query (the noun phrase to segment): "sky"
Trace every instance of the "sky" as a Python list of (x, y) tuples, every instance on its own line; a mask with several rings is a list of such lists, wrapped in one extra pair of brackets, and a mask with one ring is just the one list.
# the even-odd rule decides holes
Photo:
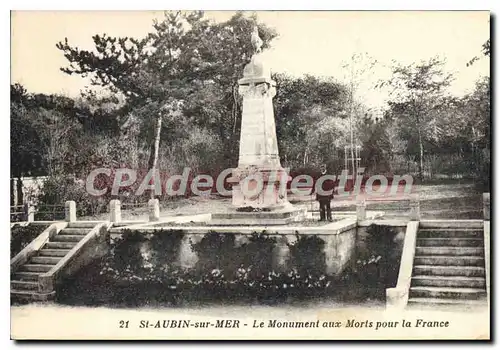
[[(489, 58), (483, 58), (470, 67), (465, 64), (474, 56), (481, 56), (481, 46), (489, 37), (489, 12), (445, 11), (438, 12), (426, 11), (403, 12), (367, 11), (262, 11), (257, 13), (259, 20), (276, 29), (280, 36), (272, 42), (272, 47), (263, 53), (263, 57), (273, 72), (283, 72), (296, 76), (311, 74), (318, 76), (330, 76), (345, 82), (348, 70), (342, 67), (356, 53), (366, 53), (378, 62), (377, 68), (362, 76), (362, 82), (357, 93), (358, 97), (370, 106), (381, 107), (388, 96), (372, 87), (377, 80), (390, 77), (388, 68), (393, 60), (406, 65), (428, 59), (437, 55), (446, 59), (446, 70), (455, 73), (456, 78), (449, 91), (458, 97), (473, 89), (475, 81), (481, 76), (489, 75)], [(71, 45), (84, 49), (93, 49), (92, 35), (105, 33), (111, 36), (142, 37), (152, 29), (153, 19), (161, 19), (164, 12), (144, 11), (13, 11), (11, 18), (11, 83), (22, 83), (29, 92), (60, 93), (74, 97), (90, 82), (78, 76), (70, 76), (60, 71), (60, 67), (67, 66), (67, 61), (55, 45), (66, 37)], [(206, 16), (217, 21), (227, 20), (234, 13), (228, 11), (208, 12)]]

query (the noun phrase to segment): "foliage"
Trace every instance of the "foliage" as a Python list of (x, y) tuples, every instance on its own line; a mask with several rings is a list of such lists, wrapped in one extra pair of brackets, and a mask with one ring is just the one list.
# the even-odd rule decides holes
[[(491, 49), (490, 44), (490, 38), (489, 38), (483, 43), (482, 48), (482, 52), (484, 56), (490, 57), (490, 53)], [(474, 64), (474, 62), (478, 61), (480, 59), (478, 56), (474, 56), (466, 65), (468, 67)]]
[(233, 259), (234, 253), (233, 246), (234, 248), (235, 235), (231, 233), (222, 233), (215, 231), (209, 231), (202, 239), (199, 243), (192, 245), (192, 250), (197, 253), (199, 259), (196, 268), (198, 270), (205, 270), (222, 269), (226, 267), (235, 265)]
[(356, 280), (367, 288), (373, 288), (378, 286), (383, 289), (395, 286), (398, 277), (401, 254), (396, 248), (394, 240), (397, 234), (393, 227), (373, 224), (366, 229), (368, 235), (365, 241), (366, 247), (365, 252), (358, 255), (354, 269), (354, 275)]
[(347, 124), (342, 113), (345, 107), (346, 95), (346, 90), (343, 85), (330, 78), (320, 78), (308, 75), (301, 78), (293, 78), (284, 74), (274, 74), (273, 78), (277, 85), (277, 92), (274, 101), (277, 136), (281, 157), (284, 165), (293, 168), (309, 165), (317, 167), (322, 163), (327, 161), (326, 156), (333, 156), (342, 151), (346, 136)]
[[(38, 198), (36, 207), (43, 211), (49, 206), (57, 205), (63, 207), (65, 202), (71, 200), (76, 202), (77, 216), (92, 216), (106, 211), (109, 204), (109, 196), (99, 197), (95, 197), (87, 192), (83, 181), (79, 181), (72, 177), (60, 175), (56, 175), (50, 177), (45, 181), (41, 190), (41, 194)], [(38, 215), (37, 220), (41, 219)]]
[(243, 243), (240, 247), (235, 249), (235, 259), (238, 269), (236, 272), (236, 277), (241, 278), (241, 274), (246, 274), (246, 278), (255, 279), (259, 279), (273, 271), (273, 250), (276, 244), (276, 238), (270, 237), (264, 232), (255, 232), (249, 237), (248, 242)]
[(297, 235), (297, 241), (290, 245), (291, 265), (301, 274), (318, 276), (326, 274), (326, 256), (324, 250), (325, 242), (315, 235)]
[[(239, 102), (236, 93), (236, 82), (253, 51), (249, 38), (252, 26), (257, 24), (264, 48), (269, 47), (269, 43), (276, 35), (274, 31), (257, 22), (256, 18), (246, 18), (240, 12), (224, 23), (214, 23), (204, 18), (202, 12), (192, 12), (184, 13), (180, 12), (166, 12), (164, 20), (154, 23), (152, 32), (140, 39), (110, 37), (105, 34), (93, 36), (95, 51), (81, 50), (70, 45), (67, 39), (57, 44), (71, 65), (62, 69), (65, 73), (91, 77), (93, 85), (104, 87), (110, 91), (123, 97), (125, 105), (122, 110), (138, 115), (142, 124), (141, 131), (142, 138), (151, 145), (154, 138), (153, 132), (157, 122), (157, 116), (165, 121), (161, 131), (163, 140), (169, 145), (173, 145), (177, 133), (183, 133), (187, 121), (217, 135), (224, 146), (234, 142), (237, 133), (236, 124)], [(232, 147), (224, 147), (227, 157), (234, 158), (235, 154)]]
[(24, 225), (15, 224), (11, 229), (11, 236), (10, 243), (11, 241), (10, 257), (11, 259), (16, 255), (29, 244), (46, 229), (48, 225), (36, 225), (32, 224)]
[(439, 140), (439, 130), (436, 124), (437, 118), (437, 111), (442, 107), (445, 100), (444, 91), (451, 83), (453, 76), (444, 71), (444, 60), (435, 57), (427, 61), (406, 66), (396, 64), (392, 69), (393, 76), (388, 82), (381, 82), (380, 86), (388, 84), (393, 99), (389, 102), (389, 109), (388, 113), (394, 120), (400, 138), (406, 140), (406, 155), (418, 162), (418, 175), (421, 180), (424, 176), (424, 158), (427, 148)]
[(17, 177), (29, 175), (40, 175), (43, 171), (42, 161), (43, 155), (41, 146), (42, 142), (35, 126), (29, 120), (27, 103), (28, 99), (27, 91), (20, 84), (15, 84), (11, 86), (11, 149), (11, 176)]
[[(65, 96), (29, 93), (19, 84), (11, 85), (11, 177), (49, 175), (51, 179), (42, 202), (46, 204), (60, 204), (62, 200), (79, 198), (84, 213), (101, 212), (111, 197), (96, 198), (85, 196), (83, 185), (73, 185), (85, 180), (90, 171), (100, 167), (116, 168), (125, 167), (146, 171), (154, 165), (169, 174), (178, 173), (189, 166), (195, 174), (216, 175), (237, 163), (242, 101), (238, 93), (238, 81), (253, 52), (250, 37), (253, 26), (257, 24), (264, 50), (270, 48), (278, 34), (255, 17), (238, 13), (225, 22), (212, 22), (200, 12), (166, 12), (164, 18), (154, 23), (149, 33), (140, 38), (112, 37), (105, 33), (93, 36), (93, 49), (87, 50), (75, 47), (67, 37), (56, 45), (69, 64), (61, 69), (68, 74), (91, 78), (92, 87), (73, 100)], [(367, 84), (377, 62), (356, 53), (344, 68), (344, 83), (338, 82), (340, 77), (290, 76), (286, 74), (272, 74), (278, 88), (274, 103), (277, 136), (282, 165), (297, 173), (311, 173), (324, 163), (336, 174), (344, 168), (344, 146), (349, 144), (352, 131), (354, 142), (362, 144), (361, 163), (368, 173), (418, 174), (421, 178), (439, 175), (474, 177), (487, 191), (490, 166), (490, 78), (479, 79), (475, 90), (462, 98), (447, 96), (446, 90), (453, 77), (444, 70), (444, 60), (435, 58), (409, 65), (393, 64), (391, 78), (380, 82), (379, 87), (392, 92), (386, 113), (375, 116), (358, 91), (359, 86)], [(489, 39), (483, 46), (483, 55), (489, 57)]]

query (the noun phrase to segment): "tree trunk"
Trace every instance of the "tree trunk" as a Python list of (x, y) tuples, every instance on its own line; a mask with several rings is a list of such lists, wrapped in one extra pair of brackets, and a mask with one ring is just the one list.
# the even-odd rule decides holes
[(23, 184), (21, 176), (20, 175), (17, 179), (16, 187), (17, 195), (17, 205), (21, 205), (24, 203), (23, 188)]
[[(151, 167), (150, 165), (150, 170), (151, 170), (155, 171), (158, 161), (159, 148), (161, 132), (162, 120), (162, 115), (160, 111), (158, 114), (156, 129), (154, 145), (154, 152)], [(151, 199), (154, 199), (155, 195), (155, 191), (151, 189)]]
[(10, 197), (10, 206), (13, 206), (17, 204), (16, 202), (17, 196), (15, 191), (17, 190), (15, 186), (15, 178), (11, 177), (10, 180), (10, 192), (11, 190)]
[(418, 176), (421, 181), (423, 180), (423, 157), (424, 153), (423, 146), (421, 128), (421, 110), (419, 105), (417, 108), (415, 97), (413, 99), (414, 108), (414, 112), (416, 117), (417, 130), (418, 134), (419, 152), (419, 153)]
[(233, 86), (232, 92), (233, 98), (232, 108), (233, 126), (233, 136), (236, 132), (237, 125), (238, 105), (238, 88), (237, 86)]
[(419, 160), (419, 176), (420, 180), (423, 180), (423, 158), (424, 152), (422, 138), (420, 127), (420, 124), (418, 127), (418, 136), (420, 153)]

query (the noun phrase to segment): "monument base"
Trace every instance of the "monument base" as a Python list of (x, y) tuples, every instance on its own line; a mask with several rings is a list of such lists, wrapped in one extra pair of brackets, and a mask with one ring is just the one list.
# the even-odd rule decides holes
[(307, 209), (303, 208), (295, 208), (290, 204), (286, 205), (279, 209), (274, 209), (271, 211), (258, 210), (254, 211), (239, 211), (235, 209), (226, 213), (214, 213), (209, 223), (210, 225), (239, 226), (256, 226), (279, 225), (284, 225), (295, 222), (300, 222), (306, 218)]

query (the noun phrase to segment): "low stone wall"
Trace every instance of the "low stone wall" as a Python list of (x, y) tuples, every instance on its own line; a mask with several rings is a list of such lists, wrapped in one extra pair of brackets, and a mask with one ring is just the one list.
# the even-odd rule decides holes
[[(271, 227), (267, 228), (266, 235), (276, 242), (273, 249), (273, 267), (278, 272), (289, 271), (292, 267), (290, 263), (290, 248), (300, 239), (306, 237), (316, 237), (324, 242), (323, 246), (324, 260), (326, 268), (325, 272), (329, 275), (339, 275), (354, 259), (356, 247), (356, 221), (352, 219), (345, 219), (325, 227), (281, 228), (277, 232)], [(201, 227), (164, 227), (160, 232), (157, 227), (153, 229), (139, 226), (129, 229), (141, 232), (147, 237), (157, 234), (168, 234), (168, 230), (182, 231), (182, 237), (177, 248), (173, 250), (175, 255), (172, 259), (174, 265), (186, 269), (194, 268), (199, 258), (192, 246), (197, 244), (210, 232), (217, 232), (228, 235), (234, 235), (234, 249), (248, 242), (253, 234), (265, 231), (260, 228), (246, 227), (219, 227), (213, 226)], [(141, 245), (140, 249), (146, 256), (152, 247), (150, 240), (136, 243)], [(112, 231), (112, 239), (120, 238), (125, 227), (115, 227)]]
[(338, 302), (354, 303), (368, 301), (385, 302), (386, 289), (395, 286), (400, 256), (393, 260), (392, 255), (401, 254), (398, 243), (403, 238), (401, 222), (396, 223), (395, 229), (373, 222), (358, 222), (352, 217), (322, 226), (300, 227), (284, 226), (267, 228), (265, 232), (259, 227), (222, 227), (182, 224), (167, 226), (165, 222), (150, 224), (137, 224), (126, 227), (115, 226), (110, 230), (111, 248), (105, 256), (73, 276), (68, 276), (59, 289), (60, 302), (72, 304), (105, 305), (174, 305), (224, 300), (238, 302), (263, 302), (300, 301), (309, 298), (332, 298)]
[[(268, 237), (272, 239), (276, 239), (276, 244), (273, 250), (273, 264), (276, 271), (283, 272), (291, 269), (290, 261), (290, 245), (293, 245), (301, 237), (317, 237), (324, 242), (324, 251), (325, 257), (326, 273), (330, 275), (339, 275), (354, 258), (356, 234), (356, 229), (352, 228), (337, 234), (311, 235), (302, 234), (296, 235), (269, 234)], [(193, 268), (198, 261), (198, 255), (191, 249), (191, 245), (198, 243), (203, 239), (204, 234), (188, 234), (184, 236), (178, 249), (175, 264), (183, 268)], [(250, 234), (237, 234), (235, 238), (236, 247), (248, 242)]]

